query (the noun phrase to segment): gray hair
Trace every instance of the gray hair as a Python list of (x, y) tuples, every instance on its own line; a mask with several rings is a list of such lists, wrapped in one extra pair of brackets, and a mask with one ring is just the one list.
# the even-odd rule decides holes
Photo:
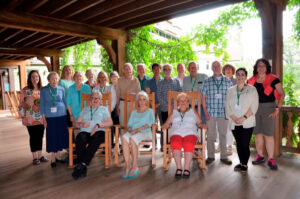
[(58, 80), (59, 78), (59, 77), (58, 73), (54, 71), (53, 71), (49, 73), (47, 77), (47, 80), (50, 81), (51, 76), (56, 75), (58, 76)]
[(173, 70), (173, 66), (172, 65), (167, 63), (168, 64), (164, 64), (163, 67), (164, 70), (165, 66), (169, 66), (171, 68), (171, 72)]
[(99, 94), (100, 100), (102, 99), (102, 95), (100, 91), (96, 89), (93, 89), (91, 95), (90, 100), (92, 100), (93, 96), (97, 94), (98, 96)]
[(179, 103), (179, 99), (184, 98), (189, 102), (190, 100), (189, 96), (185, 93), (181, 92), (183, 93), (178, 94), (176, 99), (177, 101), (177, 103)]
[(138, 69), (138, 66), (143, 66), (144, 69), (146, 69), (146, 68), (145, 64), (141, 63), (140, 62), (137, 66)]
[(149, 98), (147, 93), (145, 91), (141, 91), (137, 93), (136, 98), (136, 102), (138, 102), (140, 96), (144, 96), (147, 102), (149, 102)]
[(133, 72), (133, 67), (131, 63), (125, 63), (123, 67), (124, 68), (126, 67), (124, 66), (129, 66)]
[(112, 78), (112, 76), (115, 76), (119, 78), (119, 75), (117, 71), (112, 71), (109, 76), (109, 78)]

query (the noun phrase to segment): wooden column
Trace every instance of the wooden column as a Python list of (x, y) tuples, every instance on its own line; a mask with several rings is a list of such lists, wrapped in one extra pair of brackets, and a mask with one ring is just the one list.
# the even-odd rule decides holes
[[(255, 5), (258, 10), (261, 17), (262, 25), (262, 43), (263, 57), (267, 59), (271, 62), (272, 68), (272, 73), (277, 75), (282, 81), (283, 77), (283, 47), (282, 24), (282, 13), (286, 6), (288, 0), (255, 0)], [(277, 157), (280, 153), (281, 140), (282, 128), (282, 118), (281, 116), (276, 119), (275, 126), (275, 154)]]
[(26, 76), (26, 65), (25, 63), (21, 63), (19, 66), (19, 70), (20, 82), (20, 87), (21, 89), (25, 87), (27, 85)]
[(58, 72), (57, 73), (59, 74), (60, 67), (59, 66), (59, 55), (53, 55), (55, 56), (51, 56), (51, 65), (52, 69), (51, 67), (52, 71)]

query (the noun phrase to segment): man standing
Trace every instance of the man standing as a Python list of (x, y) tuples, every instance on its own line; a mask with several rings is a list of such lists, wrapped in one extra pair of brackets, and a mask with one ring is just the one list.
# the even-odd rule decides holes
[(146, 68), (145, 64), (138, 64), (137, 67), (137, 71), (138, 75), (137, 77), (139, 81), (141, 89), (141, 90), (145, 91), (145, 87), (146, 81), (150, 79), (149, 77), (145, 75)]
[(185, 67), (183, 63), (179, 63), (177, 66), (177, 70), (178, 76), (175, 78), (179, 80), (181, 88), (182, 88), (183, 84), (183, 80), (185, 76)]
[[(209, 77), (207, 75), (202, 73), (198, 73), (199, 67), (197, 63), (193, 61), (191, 62), (190, 62), (188, 66), (188, 70), (190, 74), (189, 76), (184, 77), (183, 82), (183, 86), (182, 90), (185, 92), (191, 92), (201, 90), (204, 80)], [(204, 123), (206, 123), (206, 121), (204, 115), (203, 108), (201, 108), (201, 118)]]
[(206, 79), (203, 84), (202, 91), (202, 102), (204, 113), (205, 118), (207, 122), (208, 129), (207, 134), (207, 145), (208, 157), (206, 161), (207, 165), (211, 163), (215, 160), (215, 148), (214, 144), (216, 137), (216, 133), (219, 132), (219, 136), (221, 152), (220, 157), (221, 155), (221, 162), (230, 166), (233, 163), (227, 158), (226, 141), (226, 137), (228, 121), (225, 117), (225, 101), (227, 90), (232, 86), (232, 82), (228, 78), (223, 76), (221, 72), (221, 64), (217, 61), (213, 61), (212, 66), (213, 76)]
[[(164, 79), (159, 82), (157, 86), (157, 97), (159, 104), (159, 108), (161, 112), (162, 122), (162, 124), (164, 124), (168, 117), (168, 91), (175, 91), (179, 92), (182, 91), (179, 81), (176, 79), (171, 77), (172, 69), (172, 65), (168, 64), (165, 64), (163, 67)], [(163, 134), (161, 134), (161, 150), (162, 152), (163, 144)]]

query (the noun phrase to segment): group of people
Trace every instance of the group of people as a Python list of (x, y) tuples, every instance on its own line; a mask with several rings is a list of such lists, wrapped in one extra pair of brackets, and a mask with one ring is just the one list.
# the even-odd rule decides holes
[[(197, 129), (205, 124), (207, 125), (207, 156), (206, 163), (210, 164), (215, 161), (215, 142), (218, 136), (220, 151), (220, 161), (227, 165), (232, 165), (231, 160), (227, 157), (233, 145), (233, 136), (236, 141), (238, 157), (240, 162), (234, 167), (235, 171), (247, 172), (247, 165), (250, 155), (249, 143), (253, 132), (257, 151), (256, 158), (252, 161), (253, 165), (264, 163), (266, 159), (263, 153), (264, 142), (267, 150), (268, 166), (275, 171), (278, 167), (274, 159), (274, 134), (275, 118), (278, 114), (285, 95), (279, 78), (272, 74), (270, 63), (265, 59), (258, 59), (255, 64), (253, 70), (253, 75), (249, 80), (246, 68), (235, 69), (232, 65), (228, 64), (222, 68), (220, 62), (216, 61), (212, 63), (213, 76), (209, 77), (199, 72), (199, 65), (195, 62), (190, 62), (187, 68), (189, 75), (185, 76), (185, 66), (181, 63), (177, 65), (178, 77), (174, 78), (171, 76), (173, 68), (169, 63), (162, 66), (157, 63), (152, 64), (153, 77), (151, 78), (145, 75), (146, 67), (143, 63), (137, 65), (137, 77), (133, 77), (133, 66), (129, 63), (124, 64), (123, 70), (124, 76), (120, 78), (116, 70), (108, 76), (105, 71), (100, 71), (95, 81), (95, 75), (91, 69), (86, 71), (87, 82), (83, 83), (83, 74), (79, 72), (74, 73), (73, 68), (68, 65), (63, 68), (61, 77), (55, 72), (50, 72), (48, 76), (49, 85), (42, 87), (40, 74), (34, 70), (29, 73), (26, 86), (21, 93), (20, 116), (30, 135), (30, 145), (33, 156), (33, 165), (48, 161), (46, 157), (42, 155), (42, 142), (44, 130), (46, 128), (46, 151), (51, 154), (51, 166), (55, 167), (57, 162), (64, 162), (61, 156), (64, 149), (68, 148), (68, 137), (67, 126), (73, 126), (80, 128), (80, 132), (76, 137), (76, 144), (77, 164), (72, 174), (74, 179), (86, 176), (87, 168), (100, 143), (104, 142), (104, 128), (117, 124), (124, 125), (124, 97), (126, 93), (136, 94), (137, 108), (128, 116), (129, 120), (127, 126), (121, 133), (121, 141), (125, 163), (125, 167), (121, 178), (135, 178), (138, 174), (138, 150), (140, 141), (152, 138), (151, 127), (158, 117), (162, 129), (170, 129), (170, 144), (177, 168), (175, 178), (188, 178), (190, 174), (190, 165), (194, 151), (194, 146), (198, 139), (197, 134)], [(201, 108), (201, 115), (190, 107), (188, 96), (183, 92), (189, 92), (201, 90)], [(177, 98), (178, 106), (168, 113), (168, 90), (182, 92)], [(81, 93), (91, 94), (91, 105), (81, 110)], [(111, 110), (101, 105), (101, 98), (103, 93), (111, 93)], [(148, 108), (147, 104), (149, 100), (147, 93), (155, 92), (155, 107)], [(184, 170), (181, 164), (182, 148), (184, 152)], [(161, 149), (164, 143), (161, 138)], [(156, 116), (151, 108), (155, 108)], [(161, 75), (161, 69), (164, 75), (163, 79)], [(108, 79), (112, 84), (108, 85)], [(236, 79), (232, 78), (235, 73)]]

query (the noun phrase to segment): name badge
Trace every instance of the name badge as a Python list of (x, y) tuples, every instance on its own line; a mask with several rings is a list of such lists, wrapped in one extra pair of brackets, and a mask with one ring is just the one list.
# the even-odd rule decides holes
[(219, 94), (219, 93), (215, 95), (216, 99), (221, 99), (222, 98), (222, 94)]
[(51, 113), (56, 113), (57, 111), (57, 107), (51, 107), (50, 111), (51, 109)]
[(235, 104), (235, 110), (239, 111), (243, 110), (242, 109), (241, 105)]

